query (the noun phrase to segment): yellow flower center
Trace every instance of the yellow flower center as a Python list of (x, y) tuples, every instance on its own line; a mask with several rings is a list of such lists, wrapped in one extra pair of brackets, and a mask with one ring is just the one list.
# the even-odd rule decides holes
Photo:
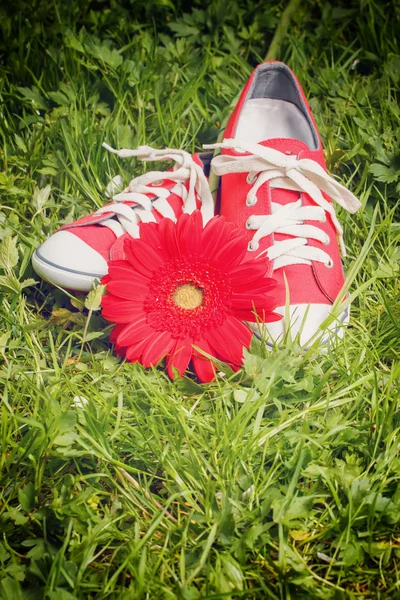
[(188, 309), (194, 309), (202, 305), (203, 300), (204, 296), (203, 291), (198, 287), (192, 284), (187, 283), (179, 286), (176, 288), (172, 295), (172, 298), (175, 304), (181, 308)]

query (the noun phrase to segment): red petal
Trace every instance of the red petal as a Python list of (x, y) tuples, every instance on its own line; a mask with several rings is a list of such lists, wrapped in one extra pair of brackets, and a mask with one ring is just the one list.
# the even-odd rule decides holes
[(230, 225), (234, 225), (233, 226), (230, 233), (230, 240), (235, 239), (245, 239), (247, 243), (247, 238), (245, 233), (243, 229), (242, 229), (237, 226), (230, 223)]
[(202, 233), (201, 242), (201, 251), (204, 258), (208, 257), (213, 258), (220, 246), (229, 240), (229, 235), (230, 229), (224, 217), (213, 217), (207, 224)]
[(108, 262), (108, 274), (111, 278), (116, 279), (130, 279), (135, 276), (144, 277), (126, 260), (116, 260)]
[(129, 280), (125, 279), (114, 279), (107, 284), (107, 291), (116, 296), (128, 300), (145, 300), (149, 294), (149, 287), (148, 285), (149, 281), (143, 277), (134, 277)]
[(209, 383), (215, 378), (216, 368), (215, 366), (210, 360), (197, 357), (192, 357), (193, 367), (199, 380), (203, 383)]
[(251, 309), (253, 305), (257, 306), (261, 306), (265, 308), (270, 307), (275, 309), (275, 303), (272, 298), (266, 295), (267, 294), (253, 293), (251, 289), (247, 295), (243, 294), (232, 294), (232, 307), (236, 309)]
[(200, 253), (199, 252), (201, 238), (201, 234), (203, 230), (203, 220), (201, 212), (197, 210), (192, 213), (191, 226), (188, 237), (189, 244), (188, 249), (191, 255)]
[(260, 320), (265, 323), (279, 321), (284, 317), (280, 314), (272, 311), (266, 311), (263, 309), (258, 309), (257, 312), (259, 319)]
[(153, 248), (148, 244), (139, 239), (126, 238), (124, 245), (124, 249), (127, 259), (135, 269), (147, 277), (152, 278), (154, 271), (161, 267), (164, 263), (164, 261), (160, 251)]
[(255, 309), (231, 309), (230, 314), (234, 316), (243, 321), (254, 322), (258, 321), (267, 323), (277, 321), (282, 319), (282, 315), (279, 314), (272, 311), (267, 311), (260, 307), (255, 307)]
[(176, 225), (176, 232), (179, 250), (180, 250), (180, 255), (187, 255), (187, 241), (189, 236), (189, 232), (191, 225), (191, 215), (184, 213), (178, 218)]
[(184, 239), (180, 238), (180, 247), (182, 248), (185, 243), (186, 247), (186, 255), (193, 255), (199, 253), (199, 248), (203, 226), (202, 216), (199, 210), (195, 210), (190, 216), (185, 228), (184, 233), (182, 231), (181, 235), (184, 235)]
[[(261, 279), (261, 281), (241, 286), (235, 286), (233, 289), (233, 295), (235, 299), (246, 299), (249, 306), (251, 306), (253, 298), (258, 298), (257, 304), (263, 304), (267, 303), (271, 307), (276, 306), (272, 296), (268, 294), (272, 293), (275, 286), (271, 286), (267, 283), (264, 283)], [(260, 300), (262, 297), (264, 300)]]
[(231, 331), (239, 340), (242, 345), (248, 348), (250, 345), (251, 340), (253, 335), (253, 331), (244, 323), (233, 316), (228, 315), (224, 323), (224, 327), (228, 327)]
[(114, 346), (114, 353), (123, 358), (125, 358), (126, 354), (126, 349), (125, 347), (121, 347), (116, 344)]
[(232, 308), (229, 312), (233, 316), (243, 321), (254, 322), (257, 320), (254, 314), (255, 311), (258, 315), (258, 310), (256, 307), (253, 311), (253, 308), (243, 309), (236, 309)]
[(248, 282), (262, 278), (265, 274), (267, 269), (265, 261), (249, 261), (247, 262), (235, 267), (229, 272), (229, 276), (233, 284), (237, 284), (236, 283), (245, 285)]
[(140, 222), (139, 226), (140, 234), (140, 239), (154, 248), (161, 250), (162, 247), (157, 223), (146, 223)]
[(227, 327), (225, 327), (225, 322), (224, 325), (216, 329), (212, 329), (206, 333), (205, 338), (223, 360), (235, 364), (241, 364), (243, 356), (243, 345), (233, 332)]
[(140, 361), (140, 358), (143, 352), (143, 351), (148, 343), (148, 338), (145, 338), (139, 342), (127, 348), (125, 348), (126, 352), (126, 359), (130, 362), (135, 362)]
[(216, 254), (214, 258), (216, 263), (221, 263), (226, 270), (227, 270), (237, 265), (242, 261), (245, 256), (247, 252), (247, 246), (246, 239), (244, 236), (239, 238), (235, 237), (225, 244), (223, 246)]
[(178, 243), (177, 239), (176, 228), (175, 223), (169, 219), (165, 218), (159, 223), (159, 231), (161, 239), (163, 244), (163, 248), (167, 256), (167, 257), (176, 258), (180, 256), (180, 252)]
[(171, 334), (167, 331), (163, 331), (153, 337), (143, 352), (141, 363), (148, 368), (157, 365), (161, 359), (165, 357), (172, 346), (173, 342)]
[(120, 303), (121, 303), (121, 299), (114, 295), (109, 293), (106, 294), (101, 297), (101, 304), (103, 308), (106, 307), (116, 305)]
[[(209, 359), (202, 355), (194, 348), (192, 358), (193, 367), (199, 380), (204, 383), (208, 383), (214, 379), (216, 368), (213, 362)], [(212, 356), (212, 351), (208, 343), (204, 340), (198, 340), (193, 344), (203, 351)]]
[(123, 346), (129, 346), (135, 344), (140, 341), (147, 337), (154, 335), (154, 329), (147, 323), (146, 316), (142, 316), (142, 317), (126, 326), (117, 338), (118, 345)]
[[(118, 297), (116, 301), (114, 300), (115, 296), (107, 295), (102, 298), (102, 317), (109, 321), (117, 323), (128, 323), (143, 315), (143, 302), (131, 301), (121, 301)], [(107, 300), (108, 297), (112, 300)]]
[(172, 368), (177, 369), (181, 377), (183, 375), (187, 368), (193, 352), (192, 345), (192, 338), (188, 337), (183, 340), (179, 339), (173, 347), (169, 356), (167, 360), (167, 368), (168, 374), (172, 380), (174, 378), (174, 374)]
[[(108, 293), (102, 296), (101, 304), (103, 308), (114, 308), (122, 304), (127, 304), (128, 302), (123, 300), (117, 296), (110, 293)], [(139, 306), (143, 307), (143, 300), (131, 300), (129, 303), (130, 305)]]
[(116, 342), (117, 337), (121, 332), (126, 325), (124, 324), (119, 324), (115, 325), (111, 332), (109, 337), (110, 341), (110, 343), (115, 344)]
[(113, 323), (120, 324), (127, 324), (138, 318), (140, 318), (143, 313), (143, 309), (130, 306), (121, 307), (117, 310), (111, 309), (104, 309), (102, 312), (102, 317), (106, 320)]
[[(260, 288), (263, 292), (267, 292), (273, 290), (277, 287), (277, 281), (270, 277), (262, 276), (257, 269), (255, 272), (255, 276), (250, 280), (248, 275), (243, 274), (242, 281), (238, 278), (232, 278), (230, 271), (229, 276), (235, 292), (239, 293), (245, 291), (249, 294), (249, 290), (254, 291)], [(251, 273), (252, 269), (250, 265), (249, 265), (247, 270)]]

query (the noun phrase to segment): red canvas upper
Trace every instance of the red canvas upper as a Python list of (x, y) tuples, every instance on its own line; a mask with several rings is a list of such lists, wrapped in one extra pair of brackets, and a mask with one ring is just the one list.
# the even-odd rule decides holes
[[(106, 260), (125, 258), (124, 247), (124, 241), (130, 234), (126, 233), (118, 238), (110, 228), (101, 225), (101, 223), (112, 217), (114, 213), (111, 211), (97, 216), (94, 212), (69, 224), (63, 225), (59, 230), (68, 231), (75, 235), (95, 250)], [(181, 197), (172, 192), (168, 198), (168, 202), (171, 206), (177, 218), (182, 214), (183, 201)], [(177, 183), (171, 180), (164, 179), (161, 187), (171, 190)], [(193, 159), (199, 166), (203, 166), (199, 153), (193, 155)], [(157, 223), (164, 217), (154, 208), (153, 213)], [(128, 201), (123, 203), (133, 208), (137, 203)], [(151, 199), (156, 198), (156, 195), (146, 194)], [(202, 205), (197, 197), (197, 209)], [(184, 185), (188, 189), (188, 182)]]
[[(284, 305), (286, 297), (284, 275), (289, 283), (290, 304), (317, 303), (327, 304), (333, 303), (344, 283), (344, 276), (337, 241), (337, 234), (329, 214), (325, 222), (309, 221), (311, 225), (318, 226), (330, 236), (330, 245), (325, 245), (314, 239), (308, 239), (308, 245), (318, 247), (330, 255), (334, 265), (331, 269), (317, 260), (310, 265), (296, 264), (276, 269), (272, 275), (278, 280), (278, 305)], [(229, 173), (221, 177), (219, 197), (220, 213), (243, 229), (248, 218), (253, 215), (271, 215), (271, 201), (282, 205), (299, 200), (300, 192), (281, 189), (271, 189), (269, 182), (265, 182), (257, 191), (257, 204), (247, 207), (245, 199), (253, 184), (247, 182), (247, 173)], [(303, 142), (297, 139), (285, 138), (274, 138), (257, 143), (300, 158), (309, 158), (317, 162), (326, 172), (326, 165), (319, 135), (307, 101), (299, 83), (295, 78), (298, 85), (298, 92), (301, 96), (317, 133), (318, 145), (317, 150), (312, 150)], [(240, 115), (257, 71), (257, 68), (250, 77), (228, 122), (223, 139), (234, 139)], [(271, 246), (274, 242), (291, 238), (287, 235), (275, 233), (261, 239), (258, 254)], [(245, 156), (249, 153), (223, 148), (222, 155)], [(302, 193), (303, 206), (315, 206), (314, 202), (307, 193)], [(255, 231), (247, 231), (248, 241), (252, 239)], [(326, 199), (331, 202), (327, 195), (323, 194)], [(252, 257), (255, 253), (249, 253)]]

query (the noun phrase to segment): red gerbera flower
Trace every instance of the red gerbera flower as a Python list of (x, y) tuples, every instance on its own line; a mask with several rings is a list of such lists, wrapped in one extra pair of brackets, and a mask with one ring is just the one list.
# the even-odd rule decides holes
[(108, 293), (102, 298), (103, 318), (116, 323), (110, 338), (116, 345), (116, 350), (132, 362), (138, 361), (146, 367), (154, 366), (166, 356), (169, 377), (173, 377), (173, 368), (183, 375), (191, 359), (193, 367), (200, 381), (207, 382), (214, 378), (215, 366), (202, 352), (237, 367), (243, 361), (243, 347), (249, 347), (253, 333), (244, 320), (255, 322), (258, 317), (264, 321), (279, 320), (281, 315), (273, 313), (274, 301), (268, 294), (275, 288), (277, 282), (267, 276), (268, 262), (265, 257), (246, 261), (247, 241), (245, 233), (221, 217), (213, 217), (203, 229), (201, 212), (196, 211), (192, 214), (182, 214), (175, 223), (165, 217), (160, 223), (141, 223), (140, 239), (127, 238), (124, 247), (126, 260), (109, 261), (109, 274), (102, 279)]

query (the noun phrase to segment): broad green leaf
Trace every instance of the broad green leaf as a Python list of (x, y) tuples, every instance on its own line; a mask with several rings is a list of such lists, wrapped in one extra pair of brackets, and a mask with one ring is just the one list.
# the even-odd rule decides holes
[(60, 91), (56, 91), (54, 92), (48, 92), (49, 97), (60, 106), (68, 106), (70, 102), (69, 98), (62, 92)]
[(182, 22), (174, 22), (176, 23), (171, 23), (169, 24), (169, 28), (176, 33), (176, 35), (180, 37), (196, 36), (200, 33), (199, 32), (198, 28), (186, 24)]
[(4, 289), (6, 291), (10, 291), (14, 293), (20, 293), (22, 289), (20, 283), (16, 277), (12, 275), (3, 275), (5, 276), (0, 276), (0, 289)]
[(87, 296), (85, 300), (85, 306), (88, 310), (95, 311), (99, 310), (101, 306), (101, 300), (106, 290), (106, 285), (99, 285), (91, 291)]
[(244, 403), (246, 400), (248, 396), (248, 392), (246, 390), (242, 389), (236, 389), (238, 390), (234, 390), (233, 395), (235, 401), (240, 403)]
[(4, 349), (6, 348), (8, 340), (10, 336), (10, 332), (6, 332), (0, 335), (0, 352), (5, 350)]
[(23, 487), (23, 488), (18, 491), (18, 496), (20, 504), (23, 510), (27, 513), (31, 512), (34, 506), (35, 502), (35, 491), (33, 483), (30, 482)]
[(302, 519), (309, 516), (312, 506), (312, 499), (306, 496), (300, 497), (293, 498), (290, 502), (288, 507), (285, 511), (284, 516), (284, 522), (288, 523), (293, 520)]
[(392, 183), (396, 181), (400, 176), (400, 170), (392, 166), (387, 166), (379, 163), (375, 163), (369, 166), (369, 170), (376, 178), (379, 181), (386, 183)]
[(37, 87), (33, 86), (32, 88), (22, 87), (17, 87), (17, 90), (28, 100), (32, 103), (35, 108), (40, 108), (46, 110), (47, 106), (46, 102), (44, 98)]
[(69, 322), (73, 323), (82, 324), (85, 322), (85, 317), (82, 313), (78, 312), (73, 312), (65, 308), (60, 308), (52, 311), (52, 315), (53, 317), (52, 322), (60, 325), (65, 324)]
[(16, 238), (6, 237), (0, 243), (0, 268), (10, 271), (12, 269), (18, 264), (18, 251), (17, 247)]
[(114, 69), (117, 69), (123, 62), (123, 58), (118, 50), (111, 48), (105, 44), (85, 44), (85, 49), (90, 55)]
[(345, 566), (349, 567), (349, 566), (361, 564), (363, 560), (364, 556), (364, 552), (361, 544), (355, 540), (354, 540), (345, 544), (343, 549), (341, 553), (341, 557)]
[(34, 285), (38, 285), (36, 284), (40, 283), (32, 278), (28, 278), (28, 279), (23, 280), (20, 282), (20, 286), (21, 290), (25, 288), (30, 287)]
[(64, 43), (69, 47), (81, 53), (84, 53), (84, 48), (81, 42), (77, 36), (69, 29), (67, 29), (64, 36)]
[(13, 275), (5, 275), (0, 277), (0, 288), (19, 294), (23, 289), (27, 287), (31, 287), (32, 285), (36, 285), (38, 282), (33, 279), (26, 279), (21, 282)]
[(310, 537), (311, 536), (311, 532), (307, 530), (294, 530), (294, 529), (289, 532), (292, 539), (296, 541), (302, 541)]
[(25, 540), (21, 543), (25, 546), (31, 548), (27, 554), (28, 558), (36, 559), (40, 559), (43, 555), (46, 549), (45, 541), (39, 537), (38, 538)]
[(70, 432), (64, 433), (56, 437), (54, 441), (54, 445), (57, 446), (69, 446), (73, 444), (76, 440), (78, 436), (75, 432), (71, 431)]
[(8, 552), (6, 548), (2, 542), (0, 542), (0, 562), (4, 562), (3, 563), (10, 557), (10, 553)]
[(244, 579), (242, 571), (239, 564), (234, 560), (234, 558), (227, 554), (222, 554), (220, 558), (222, 563), (225, 574), (229, 581), (234, 585), (235, 589), (243, 590), (244, 584)]
[(14, 521), (16, 525), (25, 525), (28, 521), (29, 519), (20, 511), (15, 508), (13, 508), (8, 511), (4, 513), (4, 516), (9, 518)]
[(15, 134), (14, 135), (15, 141), (19, 149), (23, 151), (22, 152), (26, 153), (27, 152), (27, 148), (25, 143), (23, 139), (19, 135)]
[(39, 168), (38, 172), (44, 175), (52, 176), (56, 176), (58, 174), (56, 170), (52, 167), (44, 167), (40, 169)]
[(58, 587), (53, 591), (49, 592), (48, 596), (49, 600), (78, 600), (77, 596), (74, 595), (67, 590), (63, 588)]
[(6, 576), (1, 580), (0, 589), (1, 598), (5, 600), (23, 600), (22, 590), (19, 581), (13, 578)]
[(85, 339), (86, 342), (93, 341), (91, 340), (97, 339), (103, 336), (105, 334), (101, 331), (94, 331), (86, 334)]
[(50, 196), (51, 190), (51, 186), (47, 185), (46, 187), (42, 188), (35, 188), (33, 195), (33, 205), (39, 213), (43, 208), (47, 202)]

